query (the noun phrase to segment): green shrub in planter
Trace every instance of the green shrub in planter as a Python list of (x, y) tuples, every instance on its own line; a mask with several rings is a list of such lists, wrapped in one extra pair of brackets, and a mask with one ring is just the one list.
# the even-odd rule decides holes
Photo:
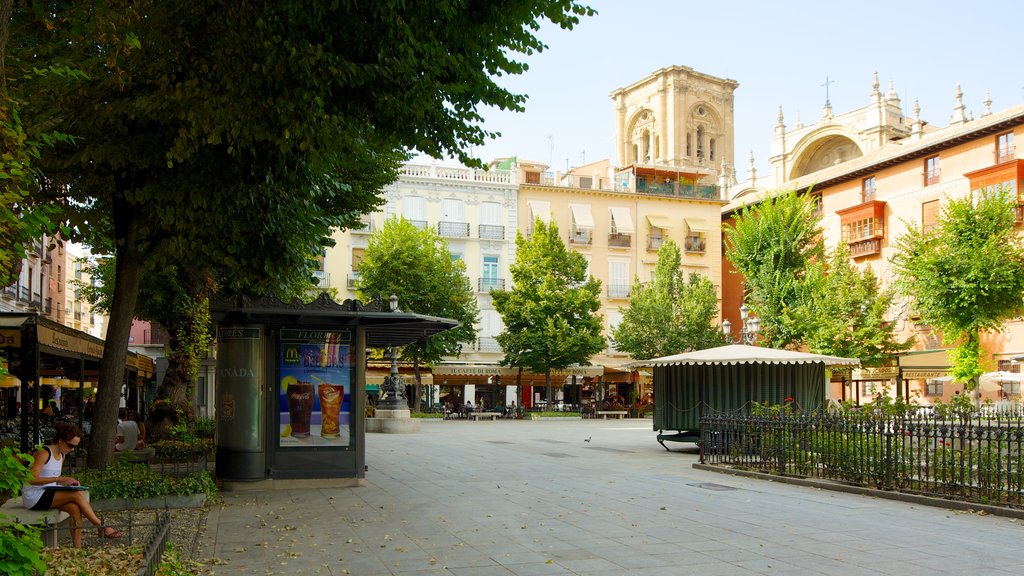
[(206, 471), (202, 471), (184, 476), (175, 482), (173, 489), (174, 495), (185, 495), (206, 494), (211, 497), (217, 494), (218, 489), (210, 473)]
[(216, 420), (209, 418), (196, 418), (194, 425), (194, 434), (202, 438), (213, 438), (216, 427)]
[(96, 500), (121, 498), (138, 499), (162, 496), (172, 493), (172, 478), (142, 465), (119, 461), (102, 470), (86, 470), (78, 475), (79, 480), (84, 486), (89, 486), (91, 498)]
[(155, 452), (157, 458), (166, 460), (177, 461), (194, 461), (203, 457), (213, 451), (213, 441), (206, 438), (199, 438), (191, 440), (163, 440), (153, 445)]

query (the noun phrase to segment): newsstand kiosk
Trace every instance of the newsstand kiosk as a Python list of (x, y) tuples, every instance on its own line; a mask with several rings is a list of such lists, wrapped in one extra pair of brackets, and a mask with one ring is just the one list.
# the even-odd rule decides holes
[(338, 304), (323, 294), (310, 304), (282, 302), (276, 298), (222, 300), (211, 302), (218, 344), (216, 368), (216, 469), (218, 477), (229, 481), (254, 481), (280, 479), (361, 479), (365, 474), (365, 361), (367, 348), (400, 346), (456, 326), (457, 321), (405, 312), (383, 310), (379, 299), (365, 304), (350, 299)]

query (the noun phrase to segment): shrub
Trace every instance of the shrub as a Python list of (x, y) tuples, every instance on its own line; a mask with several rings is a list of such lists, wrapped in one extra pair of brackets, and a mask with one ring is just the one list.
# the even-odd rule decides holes
[(212, 440), (204, 438), (194, 438), (190, 440), (162, 440), (153, 445), (155, 452), (157, 458), (173, 461), (194, 461), (203, 457), (212, 452), (214, 446)]
[(5, 447), (0, 450), (0, 503), (21, 494), (23, 484), (27, 483), (32, 477), (29, 465), (32, 461), (32, 456), (21, 453), (12, 447)]
[(117, 462), (103, 470), (86, 470), (78, 476), (83, 485), (89, 486), (91, 497), (96, 500), (119, 498), (138, 499), (174, 495), (190, 495), (203, 493), (213, 496), (217, 494), (217, 487), (210, 473), (206, 471), (190, 474), (179, 479), (156, 471), (140, 465), (126, 462)]
[(29, 576), (46, 573), (46, 566), (40, 555), (43, 545), (38, 528), (19, 524), (7, 524), (0, 531), (0, 573), (10, 576)]
[(187, 475), (177, 480), (174, 484), (174, 494), (179, 495), (183, 495), (206, 494), (211, 497), (216, 495), (218, 491), (216, 484), (208, 471), (202, 471)]

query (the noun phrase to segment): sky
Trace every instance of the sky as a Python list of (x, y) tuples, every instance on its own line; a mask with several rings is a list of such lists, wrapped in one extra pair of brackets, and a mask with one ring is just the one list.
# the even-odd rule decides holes
[[(958, 81), (961, 85), (965, 106), (979, 118), (986, 90), (990, 91), (993, 112), (1024, 102), (1024, 66), (1020, 66), (1019, 26), (1024, 20), (1024, 3), (1019, 0), (956, 2), (946, 0), (833, 2), (742, 0), (593, 0), (584, 3), (599, 11), (569, 32), (546, 23), (538, 33), (549, 49), (523, 59), (530, 67), (523, 75), (498, 79), (501, 86), (528, 96), (524, 114), (483, 108), (484, 126), (503, 135), (471, 152), (486, 163), (494, 158), (512, 156), (550, 164), (553, 171), (614, 156), (615, 112), (609, 93), (643, 78), (659, 68), (678, 65), (740, 83), (734, 95), (735, 152), (737, 179), (746, 180), (752, 150), (759, 176), (769, 173), (768, 155), (780, 104), (789, 128), (800, 118), (805, 125), (819, 120), (826, 98), (824, 82), (830, 79), (828, 94), (835, 115), (869, 104), (873, 74), (876, 70), (884, 93), (891, 79), (907, 116), (912, 116), (915, 98), (920, 102), (922, 119), (936, 126), (948, 125)], [(439, 164), (456, 165), (455, 160), (443, 159)], [(430, 161), (422, 156), (413, 162)]]

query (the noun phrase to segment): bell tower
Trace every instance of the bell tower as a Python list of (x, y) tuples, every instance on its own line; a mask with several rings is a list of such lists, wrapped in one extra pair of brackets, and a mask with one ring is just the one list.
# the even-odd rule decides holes
[(615, 90), (610, 95), (616, 105), (616, 161), (618, 166), (652, 166), (669, 168), (715, 177), (732, 174), (734, 163), (734, 92), (738, 85), (735, 80), (718, 78), (683, 66), (673, 66), (657, 70), (650, 75), (626, 87)]

